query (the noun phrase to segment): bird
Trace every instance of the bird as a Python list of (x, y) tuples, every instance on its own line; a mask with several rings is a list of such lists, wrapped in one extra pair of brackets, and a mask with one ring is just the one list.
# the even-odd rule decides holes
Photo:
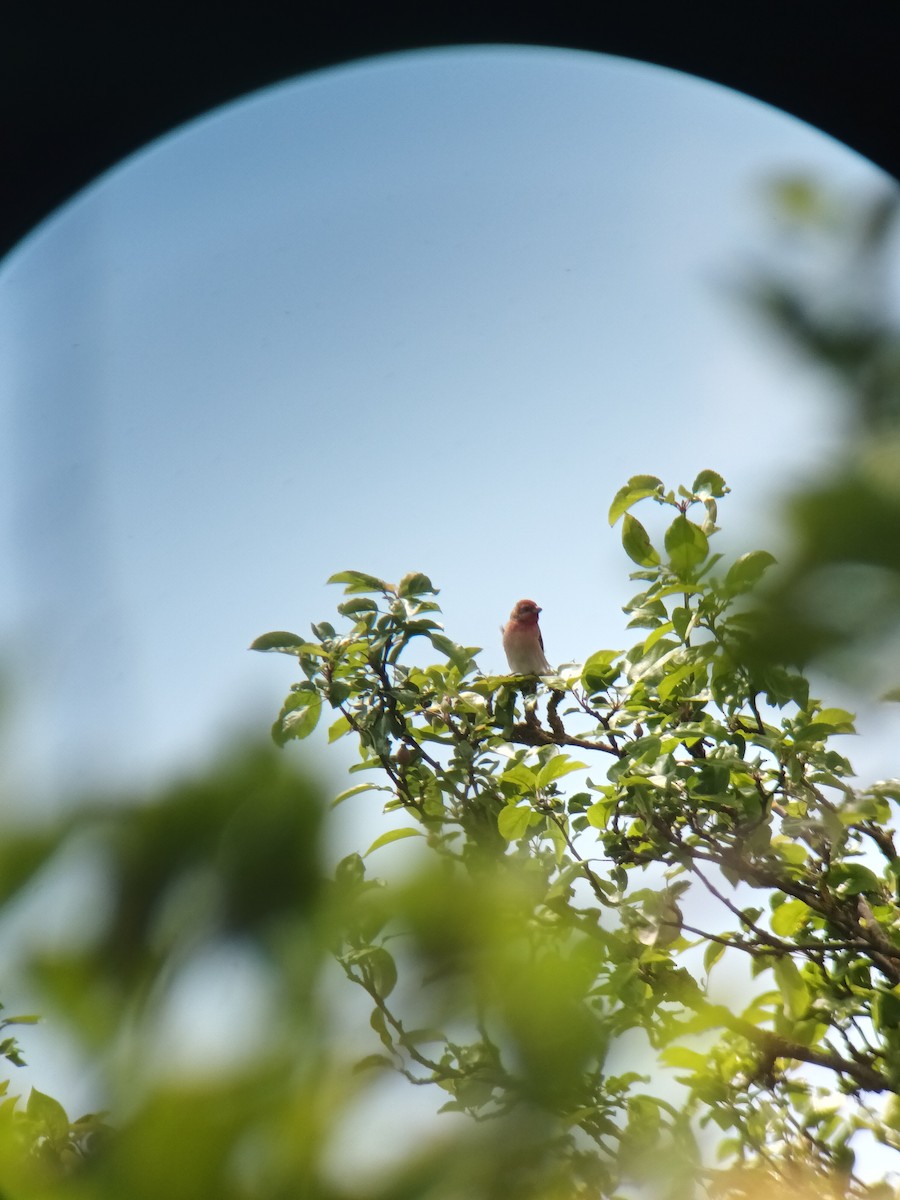
[(513, 608), (509, 620), (502, 628), (503, 647), (511, 670), (514, 674), (531, 675), (543, 675), (552, 673), (552, 668), (546, 658), (538, 620), (541, 609), (532, 599), (520, 599)]

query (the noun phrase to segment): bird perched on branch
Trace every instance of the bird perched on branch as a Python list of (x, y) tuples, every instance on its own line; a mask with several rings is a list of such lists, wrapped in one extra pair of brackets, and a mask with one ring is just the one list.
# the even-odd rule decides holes
[(532, 599), (522, 599), (515, 604), (508, 622), (502, 629), (504, 650), (511, 670), (514, 674), (533, 675), (543, 675), (552, 673), (552, 668), (546, 658), (538, 620), (541, 609)]

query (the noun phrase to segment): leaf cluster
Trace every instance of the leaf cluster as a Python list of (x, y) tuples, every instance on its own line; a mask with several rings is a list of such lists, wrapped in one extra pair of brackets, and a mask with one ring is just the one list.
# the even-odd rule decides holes
[[(634, 476), (617, 494), (610, 509), (640, 588), (625, 608), (636, 641), (538, 681), (479, 674), (476, 648), (457, 645), (440, 630), (435, 589), (424, 574), (410, 574), (396, 586), (361, 572), (341, 572), (343, 627), (319, 622), (311, 640), (269, 634), (253, 645), (296, 654), (303, 674), (275, 723), (276, 742), (311, 732), (312, 717), (296, 724), (293, 713), (332, 710), (329, 738), (353, 737), (363, 780), (337, 798), (380, 792), (386, 812), (404, 812), (411, 823), (378, 837), (369, 854), (395, 840), (416, 837), (426, 853), (409, 880), (371, 879), (366, 855), (345, 859), (338, 872), (352, 918), (337, 951), (346, 975), (368, 994), (377, 1049), (366, 1063), (443, 1090), (448, 1108), (479, 1120), (538, 1119), (567, 1178), (608, 1195), (632, 1184), (681, 1195), (700, 1184), (714, 1194), (735, 1167), (785, 1175), (799, 1162), (851, 1192), (867, 1190), (853, 1172), (855, 1142), (863, 1129), (890, 1148), (898, 1145), (888, 1098), (900, 1091), (900, 867), (891, 830), (899, 785), (858, 786), (838, 742), (854, 730), (852, 714), (814, 698), (801, 672), (753, 654), (755, 615), (748, 600), (775, 559), (755, 550), (727, 564), (712, 548), (725, 481), (706, 470), (674, 492), (653, 476)], [(671, 517), (657, 543), (632, 511), (640, 504), (660, 505)], [(647, 1047), (641, 1072), (621, 1068), (635, 1037)], [(420, 665), (405, 661), (412, 640), (434, 653)], [(680, 1090), (678, 1104), (667, 1101), (667, 1072)]]

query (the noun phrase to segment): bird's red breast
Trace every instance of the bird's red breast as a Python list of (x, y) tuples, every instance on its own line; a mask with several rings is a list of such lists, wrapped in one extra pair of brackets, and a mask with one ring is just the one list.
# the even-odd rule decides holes
[(552, 669), (544, 654), (543, 642), (538, 623), (539, 614), (542, 610), (533, 600), (523, 599), (518, 601), (511, 612), (509, 621), (503, 630), (503, 645), (511, 670), (519, 674), (548, 674)]

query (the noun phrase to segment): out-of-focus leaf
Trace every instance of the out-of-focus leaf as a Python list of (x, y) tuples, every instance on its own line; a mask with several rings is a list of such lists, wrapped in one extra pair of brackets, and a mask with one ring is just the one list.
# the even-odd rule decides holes
[(746, 553), (734, 562), (729, 569), (725, 578), (725, 585), (728, 590), (735, 594), (743, 593), (755, 587), (767, 569), (776, 561), (773, 555), (763, 550), (757, 550)]
[(69, 1120), (64, 1108), (56, 1099), (32, 1087), (27, 1101), (26, 1110), (28, 1117), (40, 1124), (45, 1129), (47, 1136), (56, 1141), (62, 1141), (68, 1137), (70, 1126)]

